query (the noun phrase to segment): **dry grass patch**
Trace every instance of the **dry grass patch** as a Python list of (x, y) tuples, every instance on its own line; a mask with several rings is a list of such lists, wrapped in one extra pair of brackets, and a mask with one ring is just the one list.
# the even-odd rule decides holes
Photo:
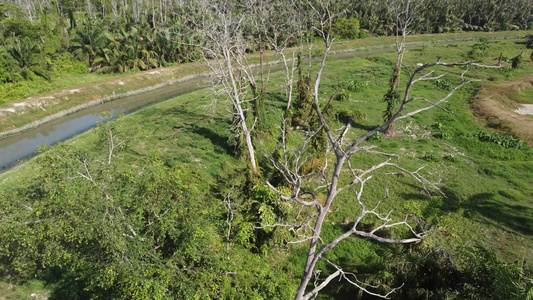
[(533, 117), (526, 115), (519, 115), (514, 111), (524, 103), (521, 93), (527, 90), (533, 90), (533, 73), (510, 81), (488, 84), (484, 85), (478, 95), (472, 102), (472, 107), (476, 115), (481, 117), (486, 126), (493, 128), (506, 134), (509, 134), (526, 141), (533, 146)]

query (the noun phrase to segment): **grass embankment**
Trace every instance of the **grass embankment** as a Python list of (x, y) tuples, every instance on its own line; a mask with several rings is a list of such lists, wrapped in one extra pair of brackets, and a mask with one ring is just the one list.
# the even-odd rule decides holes
[[(182, 64), (175, 66), (127, 74), (93, 74), (65, 73), (49, 82), (38, 79), (36, 84), (21, 83), (16, 87), (9, 87), (13, 91), (23, 90), (25, 91), (5, 95), (0, 104), (4, 103), (0, 108), (0, 132), (16, 129), (66, 110), (102, 99), (113, 99), (121, 94), (148, 89), (157, 85), (169, 83), (208, 71), (198, 62)], [(512, 31), (510, 32), (478, 32), (443, 34), (413, 35), (409, 39), (409, 43), (424, 42), (434, 42), (446, 40), (480, 38), (524, 37), (527, 31)], [(374, 37), (358, 40), (343, 42), (334, 45), (333, 50), (342, 51), (364, 48), (378, 48), (393, 45), (396, 37)], [(249, 56), (252, 63), (258, 62), (258, 54), (253, 54)], [(266, 54), (273, 60), (277, 59), (272, 51)], [(21, 99), (20, 94), (31, 98)]]
[[(406, 214), (415, 215), (421, 228), (433, 228), (426, 241), (418, 245), (391, 248), (362, 239), (350, 239), (340, 244), (326, 257), (359, 274), (359, 279), (372, 283), (389, 280), (401, 271), (421, 269), (419, 277), (402, 279), (409, 280), (399, 293), (406, 297), (430, 277), (440, 282), (453, 281), (457, 274), (437, 275), (442, 269), (425, 269), (426, 265), (407, 260), (409, 256), (419, 253), (426, 258), (439, 253), (448, 253), (440, 263), (447, 264), (466, 272), (484, 262), (494, 262), (488, 257), (471, 251), (469, 247), (485, 247), (505, 263), (513, 263), (524, 272), (532, 267), (533, 257), (533, 162), (533, 149), (481, 139), (480, 131), (486, 133), (470, 110), (470, 102), (481, 84), (473, 84), (460, 90), (444, 107), (457, 115), (434, 109), (396, 124), (399, 136), (395, 138), (378, 138), (371, 142), (381, 151), (398, 155), (394, 161), (408, 169), (414, 170), (425, 165), (424, 175), (433, 180), (442, 179), (441, 189), (446, 196), (434, 195), (430, 197), (422, 193), (418, 184), (404, 174), (389, 170), (377, 173), (365, 188), (365, 199), (370, 205), (383, 196), (385, 187), (389, 189), (390, 198), (383, 203), (382, 212), (393, 210), (396, 218), (403, 219)], [(136, 170), (143, 159), (158, 151), (167, 167), (178, 166), (196, 171), (210, 187), (208, 194), (212, 198), (221, 203), (220, 192), (242, 173), (247, 162), (234, 158), (229, 144), (231, 119), (227, 112), (229, 105), (221, 99), (213, 115), (211, 92), (204, 90), (179, 97), (125, 117), (118, 122), (124, 131), (140, 125), (138, 142), (131, 145), (126, 161)], [(357, 57), (347, 60), (329, 60), (323, 79), (321, 98), (325, 102), (337, 87), (346, 87), (353, 79), (367, 86), (359, 92), (352, 92), (347, 100), (333, 102), (335, 119), (330, 122), (334, 128), (341, 127), (347, 114), (361, 112), (352, 116), (352, 129), (347, 140), (380, 123), (385, 104), (380, 96), (385, 93), (395, 57), (393, 53), (373, 55), (369, 54), (367, 58)], [(238, 264), (250, 267), (250, 275), (275, 284), (271, 291), (285, 290), (296, 285), (305, 259), (304, 250), (307, 245), (293, 245), (273, 244), (257, 252), (249, 251), (235, 241), (231, 246), (235, 254), (232, 269), (223, 271), (209, 265), (205, 267), (210, 274), (234, 270)], [(266, 105), (266, 131), (259, 135), (256, 144), (260, 164), (265, 171), (269, 169), (265, 154), (276, 142), (279, 117), (284, 108), (283, 91), (273, 91), (268, 94)], [(431, 62), (442, 56), (442, 61), (462, 61), (473, 43), (443, 45), (425, 45), (411, 48), (404, 61), (413, 64)], [(353, 221), (360, 211), (349, 193), (337, 198), (323, 232), (325, 241), (342, 232), (345, 225)], [(420, 82), (412, 95), (435, 99), (446, 94), (465, 69), (440, 69), (436, 75), (446, 72), (450, 74), (437, 82)], [(466, 76), (500, 84), (533, 73), (533, 66), (528, 61), (521, 70), (492, 70), (471, 68)], [(40, 168), (38, 161), (33, 160), (13, 171), (0, 175), (1, 188), (23, 186), (34, 179)], [(489, 65), (503, 52), (505, 56), (514, 57), (525, 47), (512, 41), (493, 41), (484, 61)], [(80, 151), (103, 152), (92, 143), (97, 138), (95, 130), (67, 142)], [(360, 155), (352, 163), (358, 169), (386, 159), (375, 155)], [(351, 289), (337, 282), (335, 287), (321, 296), (325, 299), (342, 298)], [(209, 234), (221, 244), (202, 251), (222, 251), (227, 228), (222, 226)], [(226, 219), (226, 213), (206, 211), (204, 218), (221, 223)], [(273, 75), (268, 86), (277, 87), (283, 82), (279, 75)], [(474, 276), (486, 276), (490, 269), (480, 269)], [(435, 283), (427, 283), (426, 290), (434, 293)], [(286, 276), (285, 282), (278, 282), (273, 274)], [(234, 284), (245, 282), (248, 277), (236, 278)], [(458, 289), (472, 283), (461, 282)], [(230, 276), (220, 275), (225, 280), (232, 280)], [(222, 257), (220, 253), (213, 253), (211, 257)], [(495, 282), (488, 280), (485, 284), (492, 286)], [(200, 266), (193, 271), (200, 274)], [(500, 263), (502, 270), (508, 265)]]

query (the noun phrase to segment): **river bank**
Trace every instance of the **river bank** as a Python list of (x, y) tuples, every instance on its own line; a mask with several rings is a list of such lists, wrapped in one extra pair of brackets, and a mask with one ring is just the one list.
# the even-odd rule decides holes
[[(75, 86), (13, 102), (0, 107), (0, 138), (20, 133), (73, 113), (110, 101), (155, 90), (162, 87), (190, 80), (206, 75), (207, 71), (199, 61), (170, 67), (151, 70), (124, 75), (98, 82), (79, 86)], [(512, 39), (524, 36), (526, 32), (520, 31), (508, 32), (485, 33), (485, 32), (433, 35), (419, 35), (410, 37), (410, 46), (420, 45), (426, 43), (448, 43), (473, 41), (480, 38), (499, 39)], [(394, 37), (380, 37), (344, 42), (335, 45), (334, 52), (339, 53), (347, 53), (359, 51), (368, 51), (391, 48), (393, 47)], [(272, 52), (267, 54), (271, 59), (270, 63), (276, 63), (276, 58)], [(258, 55), (250, 55), (252, 62), (257, 59)]]

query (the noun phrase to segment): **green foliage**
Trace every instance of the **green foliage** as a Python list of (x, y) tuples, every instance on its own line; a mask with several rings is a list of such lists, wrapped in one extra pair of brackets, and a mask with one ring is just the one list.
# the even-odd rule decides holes
[(89, 67), (93, 66), (94, 61), (104, 43), (103, 28), (102, 22), (98, 19), (88, 19), (83, 22), (71, 33), (71, 37), (69, 51), (74, 54), (76, 58), (88, 62)]
[(523, 56), (522, 58), (523, 52), (520, 53), (520, 54), (515, 57), (514, 56), (511, 60), (511, 65), (512, 69), (517, 69), (521, 68), (521, 67), (523, 63)]
[(433, 132), (433, 135), (435, 138), (447, 140), (451, 138), (452, 137), (450, 133), (445, 131), (436, 131), (438, 132)]
[(17, 75), (27, 80), (31, 80), (35, 74), (46, 79), (50, 79), (50, 74), (49, 72), (51, 64), (49, 57), (43, 57), (40, 45), (32, 40), (28, 37), (21, 38), (23, 39), (15, 38), (9, 39), (7, 42), (7, 57), (5, 58), (6, 65), (14, 75), (10, 78), (17, 78)]
[[(280, 200), (262, 181), (251, 181), (226, 152), (227, 126), (232, 120), (219, 116), (209, 117), (198, 107), (210, 99), (193, 94), (132, 115), (121, 129), (120, 122), (104, 124), (89, 136), (97, 140), (86, 145), (76, 140), (74, 145), (60, 145), (46, 153), (31, 170), (36, 177), (23, 181), (23, 186), (11, 186), (14, 176), (3, 177), (0, 199), (0, 227), (2, 260), (8, 263), (8, 273), (25, 278), (37, 277), (46, 280), (58, 299), (92, 298), (229, 299), (288, 299), (296, 288), (305, 255), (300, 247), (286, 244), (295, 234), (286, 229), (269, 227), (273, 223), (295, 221), (289, 218), (300, 210), (297, 204)], [(423, 244), (403, 247), (389, 247), (353, 238), (330, 254), (366, 283), (375, 284), (382, 290), (406, 284), (392, 296), (398, 299), (489, 298), (487, 291), (502, 299), (510, 299), (528, 289), (526, 268), (517, 280), (515, 265), (495, 260), (485, 253), (470, 255), (471, 250), (451, 252), (457, 245), (488, 237), (496, 242), (501, 226), (506, 226), (506, 236), (523, 238), (509, 220), (517, 220), (528, 226), (529, 203), (506, 203), (505, 196), (515, 202), (530, 198), (530, 185), (526, 178), (531, 172), (527, 157), (516, 149), (501, 147), (496, 143), (483, 143), (469, 133), (479, 130), (468, 114), (466, 92), (449, 103), (448, 109), (460, 114), (460, 118), (439, 112), (420, 115), (417, 121), (428, 126), (437, 120), (434, 136), (442, 133), (446, 141), (427, 139), (413, 141), (406, 137), (385, 140), (380, 132), (368, 139), (385, 150), (402, 151), (398, 162), (414, 169), (420, 167), (420, 161), (409, 158), (431, 153), (430, 161), (444, 159), (434, 167), (453, 165), (453, 171), (441, 170), (447, 199), (409, 193), (417, 188), (394, 189), (398, 181), (411, 183), (406, 176), (397, 180), (380, 173), (378, 183), (365, 186), (365, 196), (376, 200), (382, 196), (382, 187), (391, 187), (391, 194), (405, 200), (384, 204), (403, 218), (405, 212), (418, 215), (409, 219), (410, 223), (425, 230), (434, 227)], [(364, 95), (365, 101), (356, 103), (338, 102), (330, 111), (350, 121), (368, 119), (368, 122), (356, 122), (349, 134), (355, 134), (380, 121), (384, 105), (378, 95), (385, 90), (386, 76), (381, 76)], [(356, 211), (357, 205), (346, 201), (332, 208), (333, 220), (326, 221), (325, 240), (343, 233), (342, 220)], [(341, 82), (348, 82), (354, 75), (340, 72), (347, 62), (331, 61), (334, 76), (325, 76), (325, 95)], [(331, 289), (321, 297), (340, 298), (358, 297), (359, 290), (335, 280)], [(228, 239), (227, 211), (222, 201), (234, 185), (234, 218)], [(132, 124), (149, 125), (148, 135), (139, 140), (131, 139)], [(430, 249), (432, 236), (447, 231), (453, 245), (440, 244)], [(116, 136), (117, 147), (108, 166), (109, 130)], [(301, 170), (320, 170), (325, 161), (307, 154), (314, 159)], [(61, 59), (62, 64), (80, 73), (80, 63), (71, 61), (67, 52)], [(506, 239), (499, 254), (507, 259), (516, 252)], [(439, 222), (449, 216), (458, 217), (456, 230), (449, 229)], [(388, 74), (390, 60), (384, 57), (371, 63)], [(373, 163), (373, 157), (353, 161), (354, 167)], [(86, 174), (85, 163), (99, 187), (80, 176)], [(428, 85), (419, 92), (439, 94), (443, 92)], [(273, 111), (279, 103), (266, 98), (265, 106)], [(461, 230), (488, 234), (471, 237)], [(512, 162), (495, 162), (505, 156), (515, 158)], [(283, 195), (291, 195), (290, 186), (282, 186)], [(465, 153), (444, 155), (453, 148)], [(301, 212), (304, 218), (313, 213), (312, 208)], [(308, 177), (306, 183), (315, 184), (316, 178)], [(137, 233), (137, 239), (130, 239), (133, 234), (128, 225)], [(324, 263), (322, 275), (331, 271)], [(500, 198), (491, 203), (491, 192)], [(106, 194), (114, 200), (106, 205)], [(468, 184), (461, 183), (462, 178), (469, 178)], [(261, 136), (265, 144), (272, 142)], [(430, 46), (427, 55), (434, 55)], [(478, 168), (487, 166), (486, 173)], [(272, 82), (279, 79), (273, 73)]]
[(348, 83), (347, 90), (353, 92), (362, 92), (367, 90), (369, 86), (370, 82), (368, 81), (353, 80)]
[(346, 109), (344, 108), (339, 111), (338, 111), (336, 115), (337, 119), (338, 119), (344, 123), (352, 123), (358, 120), (364, 120), (368, 118), (367, 114), (359, 110), (355, 109)]
[(345, 89), (340, 89), (336, 94), (334, 98), (334, 100), (339, 101), (349, 101), (351, 95), (349, 90)]
[(383, 134), (381, 132), (377, 132), (373, 134), (374, 135), (369, 136), (367, 140), (370, 141), (376, 141), (378, 142), (383, 140)]
[(450, 162), (457, 162), (458, 160), (457, 156), (452, 154), (448, 154), (444, 156), (443, 155), (443, 159)]
[(132, 25), (129, 31), (123, 30), (114, 35), (110, 33), (103, 34), (107, 40), (104, 46), (94, 60), (94, 64), (102, 64), (101, 72), (117, 72), (122, 73), (131, 70), (145, 70), (151, 68), (159, 67), (159, 62), (157, 53), (149, 48), (147, 43), (148, 39), (142, 32), (149, 29), (143, 28), (138, 29)]
[(298, 92), (295, 104), (294, 106), (295, 112), (293, 115), (293, 123), (303, 126), (307, 125), (313, 113), (312, 108), (313, 105), (312, 100), (311, 80), (307, 75), (302, 74), (301, 57), (301, 53), (298, 56), (298, 65), (297, 63), (299, 78), (297, 84)]
[(359, 20), (355, 18), (340, 17), (336, 19), (332, 26), (332, 33), (337, 36), (344, 39), (355, 39), (360, 37), (360, 27)]
[(427, 153), (422, 156), (422, 159), (428, 161), (435, 162), (439, 161), (439, 159), (435, 154), (431, 153)]
[[(176, 249), (188, 225), (193, 223), (194, 214), (184, 212), (200, 207), (194, 203), (199, 195), (199, 186), (193, 174), (177, 169), (166, 169), (156, 155), (146, 159), (142, 168), (136, 170), (126, 166), (123, 162), (124, 151), (129, 148), (128, 135), (119, 129), (116, 122), (108, 122), (100, 126), (95, 146), (104, 150), (101, 155), (75, 149), (63, 144), (46, 151), (39, 158), (40, 168), (34, 180), (26, 190), (14, 193), (23, 193), (20, 201), (4, 208), (2, 213), (20, 206), (30, 205), (32, 210), (23, 211), (2, 223), (0, 230), (8, 242), (2, 245), (2, 252), (10, 259), (17, 270), (23, 270), (37, 263), (44, 268), (58, 268), (64, 274), (72, 273), (83, 286), (84, 290), (94, 294), (99, 294), (111, 289), (128, 297), (156, 296), (160, 298), (167, 298), (168, 275), (160, 270), (166, 264), (165, 257), (178, 254)], [(201, 252), (196, 252), (197, 261), (201, 261)], [(17, 218), (24, 218), (26, 223), (18, 223)], [(19, 234), (10, 233), (15, 228)]]
[(439, 122), (437, 122), (432, 125), (433, 130), (434, 129), (436, 130), (432, 133), (433, 137), (440, 139), (444, 139), (446, 140), (451, 138), (452, 136), (452, 134), (447, 130), (445, 128), (444, 124)]
[(527, 35), (526, 38), (526, 47), (529, 49), (533, 49), (533, 34), (529, 35)]
[(452, 85), (449, 81), (442, 79), (438, 79), (431, 82), (435, 85), (435, 87), (442, 90), (449, 91), (452, 89)]
[(383, 101), (386, 102), (387, 106), (385, 111), (383, 113), (383, 117), (385, 121), (387, 121), (391, 118), (392, 118), (394, 111), (397, 105), (400, 103), (401, 95), (399, 91), (391, 88), (383, 97)]
[(483, 142), (488, 142), (497, 144), (502, 146), (506, 148), (513, 148), (522, 150), (528, 148), (527, 143), (521, 140), (506, 135), (502, 135), (495, 132), (491, 132), (487, 133), (487, 132), (480, 131), (476, 133), (475, 132), (474, 137)]
[(386, 262), (381, 267), (388, 271), (370, 278), (367, 283), (375, 285), (379, 283), (392, 285), (403, 284), (403, 288), (396, 292), (392, 299), (524, 299), (528, 282), (523, 270), (514, 264), (506, 264), (500, 261), (493, 252), (482, 245), (460, 247), (453, 253), (438, 247), (431, 248), (417, 247), (409, 250), (409, 254), (403, 256), (388, 247), (379, 251), (380, 256), (384, 257)]
[(487, 38), (481, 38), (478, 43), (476, 43), (472, 46), (470, 51), (466, 54), (469, 59), (479, 60), (487, 56), (488, 51), (490, 47), (490, 44)]

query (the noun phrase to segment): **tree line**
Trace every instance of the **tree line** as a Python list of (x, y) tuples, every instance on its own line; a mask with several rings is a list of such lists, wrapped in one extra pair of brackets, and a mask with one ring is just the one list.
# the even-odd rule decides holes
[[(191, 45), (200, 43), (188, 32), (198, 24), (194, 23), (195, 15), (205, 13), (181, 0), (57, 0), (26, 1), (22, 0), (7, 0), (0, 4), (0, 83), (17, 82), (38, 77), (51, 80), (55, 68), (60, 68), (65, 61), (81, 61), (86, 63), (88, 72), (121, 72), (150, 69), (200, 58), (201, 54), (198, 48)], [(412, 33), (440, 33), (444, 32), (510, 30), (530, 28), (532, 20), (533, 2), (525, 0), (494, 0), (490, 1), (472, 0), (463, 1), (455, 0), (429, 0), (424, 2), (410, 28)], [(332, 25), (333, 32), (338, 38), (351, 39), (377, 35), (392, 35), (396, 33), (396, 22), (393, 9), (392, 0), (341, 1), (342, 15)], [(244, 27), (248, 53), (261, 50), (257, 43), (257, 32)], [(296, 4), (293, 0), (274, 4), (285, 15), (295, 13)], [(235, 14), (251, 13), (249, 1), (235, 0)], [(305, 36), (318, 38), (308, 25), (300, 34), (289, 41), (292, 45)], [(264, 39), (281, 37), (267, 36)]]

